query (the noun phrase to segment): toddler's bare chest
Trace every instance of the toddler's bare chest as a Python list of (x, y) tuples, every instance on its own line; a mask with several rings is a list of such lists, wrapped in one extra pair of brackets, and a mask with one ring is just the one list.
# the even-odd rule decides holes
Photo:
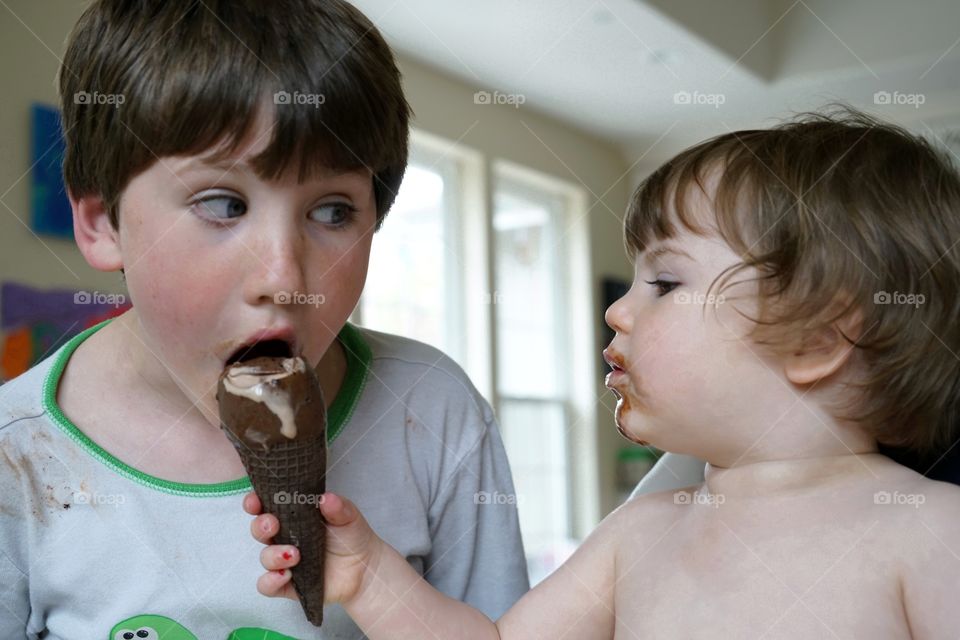
[(703, 518), (681, 518), (660, 538), (639, 539), (618, 556), (616, 604), (618, 637), (648, 637), (652, 634), (674, 637), (741, 637), (804, 638), (844, 637), (909, 638), (894, 563), (883, 543), (884, 534), (867, 518), (834, 521), (797, 519), (773, 509), (766, 517), (718, 511)]

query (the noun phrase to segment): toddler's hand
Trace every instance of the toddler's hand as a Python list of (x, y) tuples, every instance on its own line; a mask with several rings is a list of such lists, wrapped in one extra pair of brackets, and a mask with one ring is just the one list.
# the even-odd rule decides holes
[[(325, 570), (325, 602), (346, 603), (357, 596), (374, 574), (383, 543), (376, 535), (355, 506), (349, 501), (329, 492), (324, 495), (319, 507), (327, 523)], [(272, 514), (262, 514), (262, 505), (256, 494), (251, 492), (243, 499), (243, 508), (247, 513), (257, 516), (251, 523), (251, 531), (254, 538), (267, 546), (261, 553), (261, 564), (268, 571), (257, 580), (257, 590), (267, 597), (284, 597), (296, 600), (297, 596), (289, 569), (297, 564), (300, 558), (297, 548), (289, 545), (274, 545), (270, 542), (279, 530), (279, 521)]]

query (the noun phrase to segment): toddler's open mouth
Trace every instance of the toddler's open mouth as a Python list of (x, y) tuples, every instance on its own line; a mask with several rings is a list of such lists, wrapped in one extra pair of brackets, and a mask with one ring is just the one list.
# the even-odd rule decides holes
[(603, 355), (604, 359), (614, 372), (618, 372), (622, 373), (625, 372), (624, 359), (620, 354), (608, 347), (607, 349), (603, 351)]
[(608, 347), (603, 353), (604, 359), (611, 368), (611, 372), (606, 375), (605, 382), (605, 386), (612, 390), (619, 401), (622, 397), (622, 393), (617, 389), (618, 379), (626, 377), (626, 372), (623, 366), (624, 360), (622, 355)]

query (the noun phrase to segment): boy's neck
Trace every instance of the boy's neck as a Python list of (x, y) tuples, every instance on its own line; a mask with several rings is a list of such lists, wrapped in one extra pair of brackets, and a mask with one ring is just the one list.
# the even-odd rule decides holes
[(712, 494), (728, 497), (758, 497), (798, 495), (824, 488), (858, 476), (874, 479), (880, 477), (882, 471), (896, 463), (874, 450), (818, 455), (812, 457), (772, 459), (749, 462), (728, 468), (714, 466), (708, 463), (705, 470), (705, 487)]

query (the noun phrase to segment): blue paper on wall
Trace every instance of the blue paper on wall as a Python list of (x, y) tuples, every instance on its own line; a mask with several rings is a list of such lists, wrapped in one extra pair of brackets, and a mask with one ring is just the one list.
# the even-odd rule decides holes
[(63, 180), (62, 169), (65, 146), (58, 109), (48, 105), (34, 103), (31, 107), (31, 164), (32, 168), (31, 207), (31, 228), (35, 233), (52, 235), (67, 238), (73, 238), (72, 215)]

